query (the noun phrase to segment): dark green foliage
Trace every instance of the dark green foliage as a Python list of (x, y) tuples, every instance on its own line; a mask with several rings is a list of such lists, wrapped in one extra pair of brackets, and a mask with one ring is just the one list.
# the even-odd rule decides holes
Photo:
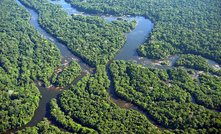
[(160, 64), (165, 66), (169, 64), (169, 61), (164, 61)]
[(34, 115), (34, 111), (35, 111), (39, 104), (40, 97), (40, 93), (36, 86), (35, 86), (33, 82), (29, 83), (22, 83), (26, 85), (22, 86), (18, 85), (20, 84), (12, 84), (12, 81), (9, 80), (7, 84), (5, 84), (1, 81), (5, 78), (8, 79), (8, 75), (4, 74), (2, 74), (2, 70), (1, 69), (0, 93), (0, 132), (3, 132), (7, 130), (19, 127), (28, 123)]
[(199, 55), (187, 54), (185, 55), (181, 55), (175, 63), (175, 66), (184, 66), (186, 67), (195, 69), (200, 70), (207, 72), (209, 72), (210, 68), (211, 68), (207, 61), (206, 60), (206, 59)]
[(35, 126), (33, 127), (26, 127), (25, 129), (19, 130), (11, 134), (38, 134), (38, 132), (39, 128)]
[[(129, 101), (134, 103), (143, 109), (148, 111), (150, 117), (162, 125), (168, 128), (174, 129), (178, 129), (177, 132), (181, 134), (181, 130), (186, 132), (190, 129), (195, 129), (196, 132), (205, 131), (205, 133), (210, 133), (210, 129), (213, 128), (217, 131), (221, 131), (220, 127), (221, 123), (221, 117), (218, 113), (208, 110), (202, 106), (195, 104), (191, 103), (191, 97), (189, 93), (193, 93), (196, 91), (200, 91), (200, 89), (196, 82), (194, 82), (184, 69), (169, 69), (167, 74), (166, 70), (162, 70), (151, 68), (147, 68), (136, 64), (123, 61), (115, 61), (110, 64), (111, 77), (113, 78), (115, 91), (118, 96)], [(168, 77), (168, 73), (170, 78), (170, 85), (165, 84)]]
[[(79, 56), (89, 64), (97, 67), (97, 73), (92, 76), (86, 76), (75, 85), (71, 87), (62, 94), (59, 99), (61, 109), (54, 98), (50, 103), (51, 112), (51, 117), (57, 121), (61, 126), (71, 131), (81, 133), (92, 133), (97, 131), (101, 133), (161, 133), (148, 121), (146, 117), (138, 112), (131, 110), (125, 110), (121, 109), (112, 102), (106, 90), (109, 86), (110, 82), (106, 74), (104, 66), (97, 66), (100, 64), (106, 64), (116, 53), (123, 45), (126, 39), (122, 32), (128, 32), (135, 27), (137, 22), (115, 21), (108, 23), (104, 20), (98, 17), (87, 17), (75, 15), (69, 16), (65, 11), (61, 10), (61, 6), (52, 4), (44, 0), (21, 0), (25, 5), (34, 8), (39, 14), (39, 22), (41, 26), (63, 43), (75, 54)], [(121, 61), (115, 61), (110, 65), (111, 74), (114, 81), (116, 94), (122, 98), (134, 103), (143, 109), (148, 111), (150, 117), (159, 123), (168, 128), (176, 129), (176, 133), (221, 133), (221, 115), (196, 104), (191, 103), (191, 93), (196, 99), (197, 103), (201, 104), (207, 107), (220, 109), (220, 78), (209, 76), (205, 74), (200, 75), (201, 86), (198, 86), (197, 82), (192, 79), (184, 69), (169, 69), (168, 71), (150, 68), (146, 68), (141, 66)], [(38, 78), (44, 81), (46, 86), (49, 85), (48, 79), (51, 75), (55, 67), (59, 65), (60, 57), (58, 50), (49, 42), (41, 37), (27, 22), (30, 18), (26, 11), (10, 0), (1, 0), (0, 22), (0, 55), (1, 53), (0, 66), (0, 132), (26, 124), (31, 118), (35, 109), (38, 105), (40, 93), (32, 81)], [(155, 26), (151, 34), (145, 44), (138, 48), (138, 54), (154, 58), (164, 58), (171, 54), (180, 53), (188, 53), (200, 55), (217, 61), (221, 64), (220, 45), (220, 1), (216, 0), (197, 0), (193, 1), (187, 0), (181, 1), (173, 0), (169, 1), (159, 0), (141, 0), (137, 1), (131, 0), (120, 0), (104, 1), (100, 0), (74, 1), (71, 0), (74, 5), (81, 9), (96, 13), (101, 13), (142, 15), (150, 18), (155, 22)], [(62, 133), (58, 128), (46, 124), (46, 122), (41, 122), (38, 127), (28, 128), (18, 133)], [(65, 77), (70, 73), (69, 67), (57, 77), (56, 74), (51, 82), (59, 81), (59, 84), (67, 85), (76, 75)], [(83, 127), (79, 124), (73, 122), (73, 119), (77, 121), (87, 127)], [(169, 77), (171, 85), (167, 84)], [(215, 73), (220, 74), (221, 70)]]
[(118, 17), (117, 20), (121, 20), (119, 21), (125, 20), (121, 17)]
[(175, 66), (184, 66), (186, 67), (195, 69), (200, 70), (207, 72), (209, 72), (219, 75), (219, 71), (217, 71), (209, 65), (209, 64), (206, 59), (199, 55), (187, 54), (185, 55), (181, 55), (177, 61), (175, 62)]
[(221, 13), (221, 1), (219, 0), (154, 0), (88, 0), (65, 0), (72, 3), (72, 5), (78, 9), (91, 13), (111, 14), (116, 15), (141, 15), (148, 18), (155, 23), (155, 25), (151, 33), (144, 44), (137, 49), (138, 53), (142, 56), (146, 56), (150, 58), (164, 58), (172, 54), (179, 53), (188, 53), (201, 55), (205, 57), (209, 58), (221, 63), (221, 36), (220, 32), (221, 18), (220, 11)]
[(142, 116), (139, 112), (132, 110), (127, 110), (119, 108), (116, 104), (111, 101), (107, 91), (106, 91), (109, 87), (110, 83), (105, 70), (105, 66), (98, 66), (97, 69), (96, 74), (92, 76), (87, 75), (83, 78), (75, 85), (71, 86), (69, 90), (64, 91), (59, 98), (61, 104), (61, 108), (64, 112), (64, 113), (80, 123), (85, 126), (87, 126), (96, 130), (100, 133), (162, 133), (153, 126), (143, 114)]
[(187, 73), (184, 69), (180, 69), (172, 68), (174, 69), (169, 69), (168, 72), (170, 77), (173, 81), (171, 83), (175, 84), (187, 91), (191, 93), (195, 98), (197, 103), (205, 106), (209, 108), (217, 109), (221, 109), (220, 92), (221, 82), (220, 78), (219, 78), (215, 76), (209, 76), (209, 75), (204, 73), (199, 75), (199, 77), (201, 84), (200, 86), (194, 81), (192, 79)]
[(132, 64), (122, 61), (114, 61), (111, 65), (110, 67), (111, 75), (113, 78), (115, 89), (116, 94), (117, 94), (122, 97), (129, 101), (133, 102), (142, 106), (145, 110), (147, 106), (147, 104), (153, 103), (153, 101), (166, 101), (175, 100), (180, 103), (185, 102), (190, 102), (191, 98), (189, 94), (188, 94), (177, 86), (175, 85), (170, 87), (164, 82), (167, 81), (168, 75), (166, 71), (167, 70), (161, 70), (153, 68), (146, 68), (140, 65)]
[(55, 98), (53, 98), (50, 103), (50, 114), (52, 119), (53, 119), (60, 125), (67, 130), (72, 131), (70, 132), (81, 133), (96, 133), (98, 132), (94, 130), (86, 127), (84, 127), (81, 125), (75, 122), (74, 122), (72, 118), (70, 118), (70, 116), (64, 114), (64, 112), (60, 110), (60, 107), (59, 107)]
[(42, 120), (40, 123), (39, 122), (37, 126), (31, 127), (27, 127), (24, 129), (14, 132), (14, 134), (40, 134), (38, 133), (43, 134), (71, 134), (68, 132), (64, 132), (62, 131), (57, 127), (53, 125), (48, 124), (47, 120), (45, 117), (43, 122)]
[(221, 69), (215, 72), (212, 72), (215, 74), (219, 76), (221, 76)]
[(55, 72), (52, 78), (52, 83), (56, 83), (58, 74), (56, 73)]
[(187, 72), (190, 74), (195, 74), (195, 73), (192, 69), (188, 69)]
[(76, 55), (80, 57), (91, 66), (95, 67), (97, 65), (102, 64), (106, 64), (109, 60), (113, 59), (118, 50), (123, 46), (126, 41), (126, 37), (122, 32), (128, 32), (135, 27), (137, 21), (125, 22), (113, 21), (108, 23), (103, 19), (99, 17), (76, 15), (69, 16), (67, 12), (61, 9), (60, 5), (53, 4), (45, 0), (20, 0), (23, 4), (34, 9), (39, 13), (39, 17), (38, 21), (41, 27), (45, 29), (49, 33), (58, 39), (63, 44), (67, 45), (68, 49)]
[(220, 6), (221, 4), (219, 0), (196, 0), (194, 1), (190, 0), (180, 1), (174, 0), (168, 1), (159, 0), (152, 2), (157, 5), (153, 6), (147, 2), (148, 4), (146, 8), (147, 9), (153, 10), (146, 14), (155, 22), (155, 26), (144, 44), (139, 47), (137, 51), (141, 56), (146, 56), (150, 58), (164, 58), (172, 54), (182, 53), (186, 54), (187, 53), (200, 55), (207, 58), (217, 61), (219, 63), (221, 63), (221, 35), (220, 33), (221, 31), (219, 27), (221, 24), (221, 16), (219, 13), (221, 10)]
[(203, 104), (204, 105), (207, 107), (215, 109), (221, 110), (221, 78), (219, 78), (215, 76), (211, 76), (207, 74), (200, 74), (199, 78), (201, 83), (200, 87), (201, 91), (199, 91), (196, 93), (196, 97), (198, 101), (199, 104)]
[(68, 67), (67, 67), (63, 70), (62, 71), (58, 76), (56, 74), (53, 76), (52, 81), (54, 83), (55, 83), (54, 80), (56, 77), (56, 75), (57, 77), (56, 83), (58, 87), (66, 86), (70, 84), (71, 84), (71, 83), (81, 72), (82, 71), (80, 66), (76, 61), (72, 61)]
[(171, 83), (177, 85), (181, 88), (187, 91), (188, 92), (192, 93), (190, 94), (194, 93), (195, 90), (200, 90), (200, 88), (196, 82), (188, 75), (187, 71), (181, 68), (171, 68), (173, 69), (168, 69), (168, 74), (171, 80), (172, 80)]
[(30, 19), (30, 14), (26, 11), (24, 7), (20, 6), (13, 0), (1, 0), (0, 3), (0, 70), (0, 133), (10, 129), (16, 128), (28, 123), (34, 115), (34, 112), (38, 106), (39, 101), (41, 96), (39, 91), (35, 85), (33, 80), (39, 79), (45, 82), (52, 74), (54, 70), (60, 63), (60, 56), (58, 48), (55, 45), (43, 38), (41, 36), (34, 28), (27, 23)]

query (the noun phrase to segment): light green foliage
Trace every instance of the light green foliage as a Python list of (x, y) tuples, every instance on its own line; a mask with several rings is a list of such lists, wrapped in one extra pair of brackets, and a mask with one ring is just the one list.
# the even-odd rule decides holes
[(153, 126), (143, 114), (142, 116), (139, 112), (132, 110), (127, 110), (119, 108), (116, 104), (111, 101), (108, 92), (104, 91), (109, 87), (110, 82), (106, 74), (105, 66), (98, 66), (95, 75), (88, 75), (83, 78), (75, 85), (71, 86), (69, 90), (64, 91), (59, 98), (60, 104), (61, 104), (61, 108), (64, 112), (64, 113), (77, 121), (83, 125), (92, 128), (96, 130), (100, 133), (162, 133)]
[(91, 66), (95, 67), (96, 65), (105, 64), (110, 60), (114, 58), (114, 56), (117, 52), (123, 46), (126, 41), (126, 37), (122, 32), (128, 32), (136, 27), (137, 21), (126, 22), (122, 21), (113, 21), (108, 23), (103, 19), (99, 17), (95, 16), (89, 16), (75, 15), (69, 16), (67, 12), (61, 9), (61, 5), (56, 5), (51, 3), (46, 0), (20, 0), (23, 4), (34, 9), (39, 13), (39, 17), (38, 21), (41, 27), (45, 29), (49, 33), (59, 40), (63, 44), (67, 45), (68, 49), (76, 55), (80, 57)]
[(199, 75), (200, 82), (201, 84), (200, 86), (195, 82), (199, 81), (198, 79), (197, 79), (193, 81), (192, 79), (187, 73), (184, 69), (178, 69), (175, 68), (167, 70), (170, 77), (173, 81), (171, 83), (175, 84), (182, 88), (188, 92), (190, 92), (195, 98), (197, 103), (205, 106), (209, 108), (218, 109), (218, 111), (221, 107), (220, 96), (220, 82), (221, 82), (220, 78), (219, 78), (215, 76), (209, 76), (209, 75), (204, 73)]
[(79, 133), (91, 133), (96, 134), (97, 132), (96, 130), (85, 127), (82, 126), (82, 125), (75, 122), (74, 122), (72, 118), (69, 117), (71, 116), (65, 115), (63, 111), (61, 111), (60, 107), (59, 107), (55, 98), (53, 98), (50, 103), (50, 112), (51, 118), (55, 120), (59, 125), (68, 130), (72, 132)]
[[(221, 117), (218, 113), (208, 110), (202, 106), (195, 104), (191, 103), (191, 98), (190, 93), (194, 94), (198, 91), (200, 91), (200, 87), (192, 79), (187, 73), (186, 70), (173, 68), (168, 70), (168, 73), (164, 70), (157, 69), (144, 67), (136, 64), (123, 61), (113, 61), (110, 66), (111, 77), (113, 78), (114, 83), (115, 93), (120, 97), (137, 105), (143, 109), (148, 111), (150, 115), (155, 121), (168, 128), (175, 129), (177, 133), (185, 133), (189, 131), (189, 129), (194, 129), (194, 133), (201, 133), (203, 130), (207, 133), (211, 133), (213, 128), (216, 131), (221, 131), (219, 126), (221, 125)], [(169, 75), (171, 86), (167, 85), (166, 81)]]
[(19, 130), (11, 134), (38, 134), (38, 132), (39, 128), (35, 126), (36, 127), (26, 127), (25, 129)]
[(14, 132), (14, 134), (40, 134), (38, 133), (43, 134), (71, 134), (68, 132), (64, 132), (62, 131), (57, 127), (53, 125), (48, 124), (47, 120), (45, 117), (43, 122), (42, 120), (40, 123), (39, 122), (37, 126), (31, 127), (27, 127), (24, 129)]
[(56, 73), (55, 72), (52, 78), (52, 83), (56, 83), (57, 78), (58, 74)]
[(196, 73), (191, 69), (188, 69), (187, 72), (192, 75)]
[(39, 101), (41, 96), (39, 91), (35, 85), (33, 80), (39, 79), (45, 81), (51, 76), (54, 70), (59, 64), (60, 60), (60, 56), (59, 51), (55, 45), (42, 38), (40, 34), (33, 28), (35, 27), (29, 25), (28, 22), (30, 19), (30, 14), (26, 11), (24, 7), (20, 6), (13, 0), (1, 0), (0, 3), (0, 57), (0, 133), (5, 131), (9, 129), (13, 129), (21, 126), (28, 123), (34, 115), (34, 112), (38, 106)]
[(197, 70), (201, 70), (206, 72), (210, 72), (216, 75), (217, 75), (221, 76), (221, 70), (216, 70), (212, 67), (209, 64), (206, 59), (199, 55), (187, 54), (185, 55), (181, 55), (175, 63), (175, 66), (186, 66), (184, 67), (192, 68)]
[(77, 77), (77, 75), (78, 77), (81, 72), (81, 68), (79, 64), (77, 62), (73, 61), (72, 61), (68, 67), (67, 67), (63, 70), (62, 71), (58, 76), (57, 75), (55, 75), (54, 76), (52, 80), (53, 83), (55, 81), (53, 80), (57, 77), (56, 83), (58, 87), (70, 85), (69, 84)]
[(181, 55), (175, 63), (175, 66), (184, 66), (186, 67), (195, 69), (200, 70), (207, 72), (211, 72), (215, 74), (220, 75), (219, 72), (220, 71), (217, 71), (209, 65), (209, 64), (206, 59), (199, 55), (187, 54), (185, 55)]
[(199, 78), (201, 83), (200, 87), (201, 91), (196, 92), (196, 94), (195, 95), (199, 103), (205, 105), (207, 107), (215, 109), (221, 110), (221, 78), (219, 78), (215, 76), (211, 76), (207, 74), (200, 74)]
[(197, 54), (214, 60), (221, 64), (221, 31), (220, 27), (221, 23), (221, 14), (220, 16), (221, 8), (221, 0), (85, 0), (65, 0), (71, 3), (75, 7), (80, 10), (85, 11), (89, 13), (102, 14), (125, 15), (140, 15), (150, 19), (155, 24), (153, 29), (151, 33), (144, 44), (139, 47), (137, 51), (142, 56), (146, 56), (150, 58), (164, 58), (172, 54), (181, 53), (186, 53)]
[(164, 61), (160, 64), (164, 66), (165, 66), (169, 65), (169, 61)]

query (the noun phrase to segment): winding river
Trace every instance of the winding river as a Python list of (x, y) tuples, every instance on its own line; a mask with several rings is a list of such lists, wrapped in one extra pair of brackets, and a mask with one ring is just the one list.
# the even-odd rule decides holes
[[(151, 21), (140, 16), (134, 17), (124, 17), (124, 19), (128, 19), (130, 21), (134, 19), (138, 20), (138, 23), (135, 29), (129, 33), (125, 33), (127, 40), (123, 48), (118, 52), (113, 60), (123, 60), (136, 63), (147, 67), (155, 67), (161, 69), (166, 69), (174, 67), (174, 63), (179, 57), (179, 55), (175, 55), (163, 60), (152, 60), (145, 57), (139, 57), (136, 51), (137, 47), (144, 43), (144, 42), (154, 26), (154, 25)], [(74, 84), (77, 82), (87, 74), (93, 74), (95, 71), (95, 69), (90, 67), (83, 61), (78, 57), (74, 55), (68, 50), (66, 46), (60, 43), (43, 29), (39, 25), (37, 21), (39, 15), (32, 9), (25, 7), (31, 14), (30, 24), (34, 26), (43, 37), (49, 40), (55, 44), (59, 48), (62, 60), (61, 63), (62, 64), (61, 68), (66, 67), (64, 66), (73, 60), (77, 61), (80, 65), (82, 69), (82, 74), (71, 83)], [(57, 98), (61, 94), (63, 90), (67, 89), (69, 87), (61, 88), (57, 88), (53, 85), (49, 88), (45, 88), (40, 81), (35, 81), (35, 83), (42, 95), (42, 99), (40, 101), (39, 106), (35, 112), (35, 114), (31, 121), (28, 124), (17, 129), (10, 130), (5, 133), (16, 132), (14, 131), (20, 130), (26, 127), (36, 126), (44, 117), (49, 117), (48, 108), (49, 101), (53, 98)], [(141, 114), (146, 114), (136, 106), (117, 97), (114, 93), (113, 84), (111, 80), (111, 85), (109, 90), (110, 96), (112, 101), (122, 108), (138, 110)], [(54, 1), (48, 0), (55, 4), (61, 4), (63, 9), (71, 15), (72, 13), (76, 14), (80, 14), (88, 16), (90, 14), (84, 14), (83, 12), (79, 12), (68, 3), (63, 0), (59, 1)], [(104, 18), (108, 22), (112, 21), (117, 19), (117, 17), (111, 16), (105, 16), (101, 15), (100, 17)], [(216, 63), (208, 59), (209, 65), (219, 67), (219, 64)], [(169, 61), (169, 66), (162, 66), (160, 63), (165, 60)], [(159, 125), (152, 120), (146, 115), (149, 120), (155, 125), (163, 130), (163, 127)], [(21, 5), (23, 5), (17, 0), (15, 0)], [(107, 70), (108, 77), (111, 79), (108, 72)], [(107, 69), (109, 66), (107, 64)]]

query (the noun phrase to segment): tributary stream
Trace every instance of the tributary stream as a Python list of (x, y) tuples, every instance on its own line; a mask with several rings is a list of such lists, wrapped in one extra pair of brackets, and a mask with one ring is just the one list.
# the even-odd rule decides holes
[[(113, 60), (123, 60), (140, 64), (147, 67), (155, 67), (161, 69), (165, 69), (172, 68), (175, 62), (179, 57), (179, 55), (175, 55), (168, 58), (164, 60), (169, 61), (169, 66), (163, 66), (159, 63), (163, 61), (163, 60), (157, 60), (153, 60), (143, 57), (139, 57), (136, 51), (137, 47), (143, 44), (154, 25), (151, 21), (140, 16), (133, 17), (123, 16), (124, 19), (132, 20), (137, 19), (138, 23), (135, 29), (129, 33), (125, 33), (127, 40), (122, 49), (118, 52)], [(82, 72), (79, 77), (75, 79), (72, 83), (73, 84), (77, 82), (87, 74), (92, 74), (96, 71), (89, 66), (78, 57), (73, 54), (68, 50), (66, 46), (60, 43), (43, 29), (39, 25), (37, 20), (39, 15), (32, 9), (25, 7), (31, 14), (31, 19), (29, 23), (35, 27), (42, 36), (55, 44), (59, 48), (61, 56), (62, 61), (61, 62), (62, 66), (64, 66), (68, 63), (73, 60), (77, 61), (80, 65), (82, 69)], [(48, 106), (49, 103), (52, 98), (57, 98), (61, 94), (63, 90), (67, 89), (69, 87), (61, 88), (57, 88), (53, 86), (49, 88), (45, 88), (40, 81), (35, 80), (35, 82), (42, 95), (42, 99), (40, 101), (39, 106), (35, 112), (35, 114), (31, 121), (28, 124), (17, 129), (10, 130), (5, 133), (16, 132), (14, 131), (20, 130), (26, 127), (30, 127), (35, 126), (45, 117), (49, 117), (48, 112), (49, 109)], [(110, 91), (109, 89), (110, 96), (112, 101), (122, 108), (129, 109), (133, 109), (138, 111), (143, 114), (146, 114), (136, 106), (117, 97), (114, 92), (113, 86), (113, 82), (111, 82)], [(82, 12), (80, 12), (74, 8), (68, 3), (63, 0), (59, 1), (54, 1), (48, 0), (55, 4), (61, 4), (63, 9), (71, 15), (72, 13), (76, 14), (80, 14), (88, 16), (90, 14), (85, 14)], [(107, 16), (99, 15), (103, 18), (108, 22), (118, 19), (114, 16)], [(156, 126), (161, 129), (165, 129), (156, 123), (147, 116), (147, 118)], [(209, 60), (208, 61), (211, 66), (219, 66), (216, 62)], [(17, 0), (15, 0), (21, 5), (23, 5)], [(108, 67), (110, 65), (107, 65), (107, 69)], [(108, 71), (107, 72), (110, 79)]]

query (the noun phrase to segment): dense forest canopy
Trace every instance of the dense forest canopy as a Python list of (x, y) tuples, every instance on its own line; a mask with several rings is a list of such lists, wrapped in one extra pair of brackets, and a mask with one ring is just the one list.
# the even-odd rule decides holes
[[(81, 79), (77, 84), (73, 85), (67, 90), (62, 93), (58, 101), (60, 104), (61, 109), (64, 113), (60, 112), (56, 112), (56, 115), (53, 115), (53, 117), (61, 117), (65, 115), (66, 120), (61, 123), (65, 126), (69, 128), (68, 118), (72, 118), (80, 123), (85, 126), (92, 128), (100, 133), (163, 133), (155, 128), (148, 120), (145, 116), (134, 110), (130, 110), (122, 109), (110, 100), (110, 96), (106, 90), (109, 88), (110, 84), (110, 80), (109, 80), (105, 70), (105, 66), (98, 66), (95, 74), (90, 76), (88, 75)], [(60, 109), (59, 107), (56, 111)], [(57, 102), (52, 102), (55, 103)]]
[[(149, 68), (139, 65), (122, 61), (113, 61), (110, 66), (111, 77), (113, 78), (114, 83), (115, 93), (120, 97), (135, 104), (148, 112), (153, 119), (160, 124), (168, 128), (175, 129), (175, 133), (215, 133), (221, 131), (221, 116), (216, 112), (211, 111), (197, 104), (192, 103), (191, 95), (196, 96), (196, 101), (205, 106), (211, 108), (215, 108), (220, 109), (220, 91), (219, 87), (220, 79), (211, 77), (211, 78), (205, 74), (201, 76), (200, 80), (204, 83), (201, 88), (187, 73), (186, 70), (174, 68), (167, 71), (153, 68)], [(206, 90), (206, 86), (210, 86), (211, 90)], [(169, 78), (169, 85), (167, 82)], [(210, 82), (211, 79), (214, 82)], [(208, 78), (203, 78), (206, 76)]]
[(183, 66), (194, 69), (203, 71), (208, 72), (210, 72), (217, 75), (221, 76), (221, 70), (217, 70), (210, 66), (206, 59), (199, 55), (187, 54), (182, 54), (175, 63), (174, 67), (175, 66)]
[(96, 65), (105, 64), (110, 60), (113, 59), (118, 50), (123, 46), (126, 41), (126, 37), (122, 32), (130, 32), (130, 30), (134, 29), (137, 23), (136, 20), (130, 22), (122, 21), (113, 21), (108, 23), (103, 19), (97, 16), (89, 16), (75, 15), (69, 16), (67, 12), (62, 9), (61, 5), (52, 4), (46, 0), (20, 0), (23, 4), (34, 9), (39, 13), (39, 17), (38, 21), (41, 27), (45, 29), (49, 33), (58, 39), (63, 44), (67, 45), (68, 49), (76, 55), (80, 57), (91, 66), (95, 67)]
[(155, 25), (145, 43), (138, 48), (138, 53), (142, 56), (146, 56), (149, 58), (164, 58), (172, 54), (182, 53), (186, 53), (197, 54), (202, 56), (216, 61), (221, 64), (221, 14), (220, 16), (221, 8), (221, 0), (65, 0), (71, 3), (75, 8), (92, 13), (110, 14), (119, 15), (140, 15), (148, 18), (155, 23)]
[(207, 74), (200, 74), (199, 78), (201, 83), (200, 87), (201, 91), (197, 92), (195, 95), (197, 99), (199, 104), (205, 104), (207, 107), (215, 109), (221, 110), (221, 78), (219, 78), (215, 76), (211, 76)]
[[(41, 27), (68, 47), (68, 49), (81, 58), (91, 66), (96, 67), (96, 74), (87, 75), (63, 92), (57, 99), (53, 98), (49, 105), (50, 119), (69, 132), (65, 132), (53, 125), (46, 119), (33, 127), (28, 127), (14, 133), (55, 133), (60, 134), (72, 132), (79, 133), (171, 133), (167, 130), (161, 131), (148, 120), (146, 116), (134, 110), (122, 109), (111, 101), (108, 91), (110, 82), (104, 65), (113, 58), (126, 41), (126, 36), (122, 33), (129, 32), (136, 27), (137, 21), (128, 22), (119, 17), (118, 19), (109, 23), (97, 16), (68, 15), (60, 5), (53, 4), (45, 0), (20, 0), (24, 5), (32, 8), (38, 12), (39, 16), (38, 21)], [(193, 71), (180, 68), (175, 68), (163, 70), (143, 66), (123, 61), (113, 61), (110, 65), (109, 69), (115, 92), (117, 96), (136, 105), (147, 113), (154, 121), (175, 133), (221, 133), (221, 115), (214, 110), (221, 110), (221, 78), (204, 73), (200, 74), (198, 78), (192, 78)], [(171, 54), (184, 53), (176, 62), (175, 66), (184, 66), (213, 73), (221, 76), (221, 71), (214, 70), (203, 57), (211, 58), (221, 64), (221, 15), (221, 2), (217, 0), (138, 0), (66, 0), (79, 9), (87, 12), (99, 14), (130, 15), (141, 15), (152, 20), (155, 24), (153, 30), (143, 45), (138, 48), (137, 52), (142, 56), (146, 56), (150, 58), (164, 58)], [(33, 81), (38, 79), (45, 82), (45, 86), (51, 84), (48, 80), (59, 65), (61, 60), (58, 48), (52, 43), (43, 38), (33, 27), (29, 25), (30, 15), (24, 7), (20, 6), (13, 0), (0, 0), (0, 116), (0, 133), (10, 129), (17, 128), (28, 123), (32, 118), (41, 98), (40, 93)], [(53, 75), (52, 82), (59, 86), (68, 86), (81, 72), (81, 68), (77, 62), (73, 61), (61, 72)]]
[(37, 124), (39, 125), (32, 127), (27, 127), (21, 130), (19, 130), (11, 134), (40, 134), (38, 133), (43, 134), (70, 134), (72, 133), (62, 131), (57, 127), (53, 125), (48, 124), (51, 122), (48, 122), (47, 118), (44, 118), (44, 120)]
[(76, 133), (91, 133), (95, 134), (99, 133), (95, 130), (87, 127), (83, 127), (82, 125), (75, 122), (69, 115), (65, 115), (65, 114), (61, 109), (58, 104), (56, 99), (54, 98), (53, 98), (50, 103), (50, 115), (51, 119), (53, 119), (63, 128), (71, 132)]
[(65, 67), (65, 69), (61, 70), (63, 71), (58, 74), (54, 73), (52, 80), (52, 83), (56, 83), (58, 87), (66, 86), (71, 84), (71, 83), (81, 72), (82, 71), (80, 66), (77, 62), (73, 60), (74, 61), (71, 61), (69, 66)]
[(34, 112), (38, 106), (41, 95), (38, 89), (35, 85), (33, 81), (37, 79), (45, 81), (51, 76), (55, 69), (60, 63), (60, 54), (58, 49), (55, 45), (43, 38), (37, 31), (34, 27), (29, 25), (28, 22), (30, 19), (30, 15), (27, 10), (23, 7), (18, 5), (14, 0), (1, 0), (0, 3), (0, 70), (0, 133), (10, 129), (16, 128), (24, 125), (29, 122), (34, 115)]

